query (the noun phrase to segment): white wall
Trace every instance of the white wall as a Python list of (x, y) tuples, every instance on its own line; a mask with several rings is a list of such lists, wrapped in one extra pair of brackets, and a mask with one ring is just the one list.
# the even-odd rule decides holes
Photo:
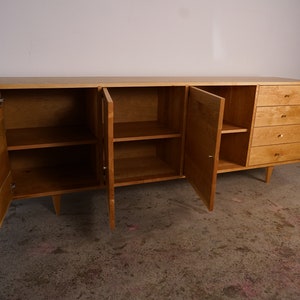
[(294, 0), (130, 0), (0, 0), (0, 76), (78, 76), (101, 75), (162, 75), (206, 75), (211, 76), (236, 75), (280, 76), (300, 78), (300, 0)]

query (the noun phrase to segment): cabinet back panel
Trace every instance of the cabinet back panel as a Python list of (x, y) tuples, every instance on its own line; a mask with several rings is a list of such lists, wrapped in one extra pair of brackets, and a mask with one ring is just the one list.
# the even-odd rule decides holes
[(88, 89), (85, 91), (86, 97), (86, 124), (87, 122), (89, 128), (93, 134), (97, 137), (102, 137), (102, 132), (100, 129), (102, 124), (101, 120), (102, 116), (101, 106), (98, 103), (98, 89)]
[(185, 105), (186, 90), (185, 87), (162, 87), (158, 89), (158, 119), (160, 123), (162, 123), (168, 127), (181, 132), (183, 131), (183, 120)]
[(132, 122), (153, 121), (157, 121), (158, 101), (158, 88), (134, 88), (110, 88), (109, 92), (114, 103), (114, 123), (125, 122)]
[(178, 145), (180, 143), (180, 139), (168, 139), (166, 140), (159, 140), (143, 141), (119, 143), (115, 144), (114, 168), (115, 182), (119, 185), (123, 185), (141, 183), (146, 181), (150, 182), (168, 178), (173, 178), (180, 175), (180, 160), (178, 157), (174, 158), (178, 151), (172, 153), (173, 147)]
[(181, 154), (182, 156), (181, 147), (182, 139), (178, 138), (173, 138), (175, 139), (170, 139), (162, 140), (158, 145), (157, 149), (157, 153), (158, 157), (164, 161), (174, 170), (179, 174), (182, 175), (183, 172), (181, 164)]
[(152, 157), (156, 156), (156, 143), (152, 141), (141, 141), (137, 142), (130, 142), (120, 143), (114, 144), (114, 158), (117, 159), (133, 158), (142, 157)]
[(249, 145), (249, 133), (236, 133), (238, 134), (234, 134), (222, 135), (221, 139), (220, 154), (220, 158), (224, 160), (232, 162), (236, 164), (245, 166), (246, 165), (248, 149)]
[(47, 127), (64, 126), (85, 124), (87, 115), (85, 91), (81, 89), (33, 89), (31, 90), (7, 90), (3, 92), (3, 95), (6, 100), (5, 104), (5, 125), (7, 129), (20, 128)]
[(224, 118), (230, 122), (242, 127), (251, 128), (252, 118), (253, 118), (254, 106), (256, 91), (256, 86), (237, 86), (232, 88), (232, 92), (231, 101), (227, 104), (225, 100), (225, 107)]

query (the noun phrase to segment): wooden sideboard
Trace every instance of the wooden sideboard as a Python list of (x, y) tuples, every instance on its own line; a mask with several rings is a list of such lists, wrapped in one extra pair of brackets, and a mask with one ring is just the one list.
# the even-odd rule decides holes
[(182, 178), (187, 178), (209, 210), (213, 210), (217, 174), (255, 168), (266, 168), (266, 181), (269, 182), (274, 165), (300, 162), (300, 81), (280, 78), (154, 77), (105, 77), (72, 78), (0, 78), (0, 214), (0, 226), (12, 200), (52, 195), (55, 210), (59, 215), (61, 195), (82, 190), (106, 188), (108, 193), (109, 221), (111, 230), (115, 227), (115, 208), (114, 187)]

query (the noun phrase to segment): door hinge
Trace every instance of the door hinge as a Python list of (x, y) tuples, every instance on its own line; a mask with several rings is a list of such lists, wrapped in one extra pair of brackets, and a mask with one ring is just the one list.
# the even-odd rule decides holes
[(15, 183), (11, 183), (10, 186), (11, 189), (11, 193), (15, 193), (14, 192), (16, 188), (16, 184)]
[(103, 171), (102, 169), (103, 173), (103, 176), (106, 176), (107, 172), (107, 167), (105, 166), (103, 166)]
[(103, 177), (103, 181), (104, 185), (106, 185), (107, 177), (107, 167), (105, 166), (104, 165), (102, 171)]

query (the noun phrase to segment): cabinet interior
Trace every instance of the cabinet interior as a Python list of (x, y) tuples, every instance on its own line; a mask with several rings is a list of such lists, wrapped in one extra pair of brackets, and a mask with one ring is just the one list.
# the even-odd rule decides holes
[(181, 139), (159, 139), (157, 140), (152, 140), (117, 143), (114, 146), (114, 166), (115, 184), (116, 186), (125, 185), (136, 183), (140, 183), (158, 181), (170, 179), (179, 176), (181, 169), (180, 161), (178, 157), (180, 158)]
[(6, 90), (2, 92), (5, 98), (5, 123), (8, 152), (14, 181), (16, 185), (15, 198), (21, 198), (36, 195), (44, 195), (64, 192), (99, 185), (100, 176), (99, 155), (99, 138), (101, 134), (99, 128), (97, 96), (97, 89), (79, 89), (30, 89)]
[(114, 161), (115, 185), (122, 185), (167, 179), (182, 175), (183, 153), (183, 121), (185, 109), (186, 93), (185, 87), (128, 87), (126, 88), (112, 88), (108, 89), (114, 105), (114, 119), (113, 123), (114, 129), (113, 139), (114, 145)]
[(246, 166), (247, 160), (248, 150), (250, 146), (250, 133), (253, 116), (256, 91), (256, 86), (208, 86), (200, 88), (209, 92), (225, 98), (225, 102), (223, 122), (218, 169), (219, 173), (238, 168), (242, 166)]
[[(3, 96), (6, 100), (4, 108), (5, 110), (5, 127), (8, 135), (14, 136), (14, 134), (18, 134), (18, 130), (23, 130), (25, 140), (25, 129), (27, 129), (30, 137), (30, 131), (41, 130), (46, 129), (48, 134), (50, 128), (57, 132), (58, 138), (60, 134), (60, 129), (70, 129), (69, 132), (71, 134), (78, 130), (79, 132), (86, 131), (87, 135), (91, 134), (95, 136), (97, 135), (96, 121), (97, 117), (97, 110), (95, 109), (97, 105), (97, 89), (79, 89), (34, 89), (6, 90), (2, 92)], [(67, 131), (66, 136), (67, 139)]]

